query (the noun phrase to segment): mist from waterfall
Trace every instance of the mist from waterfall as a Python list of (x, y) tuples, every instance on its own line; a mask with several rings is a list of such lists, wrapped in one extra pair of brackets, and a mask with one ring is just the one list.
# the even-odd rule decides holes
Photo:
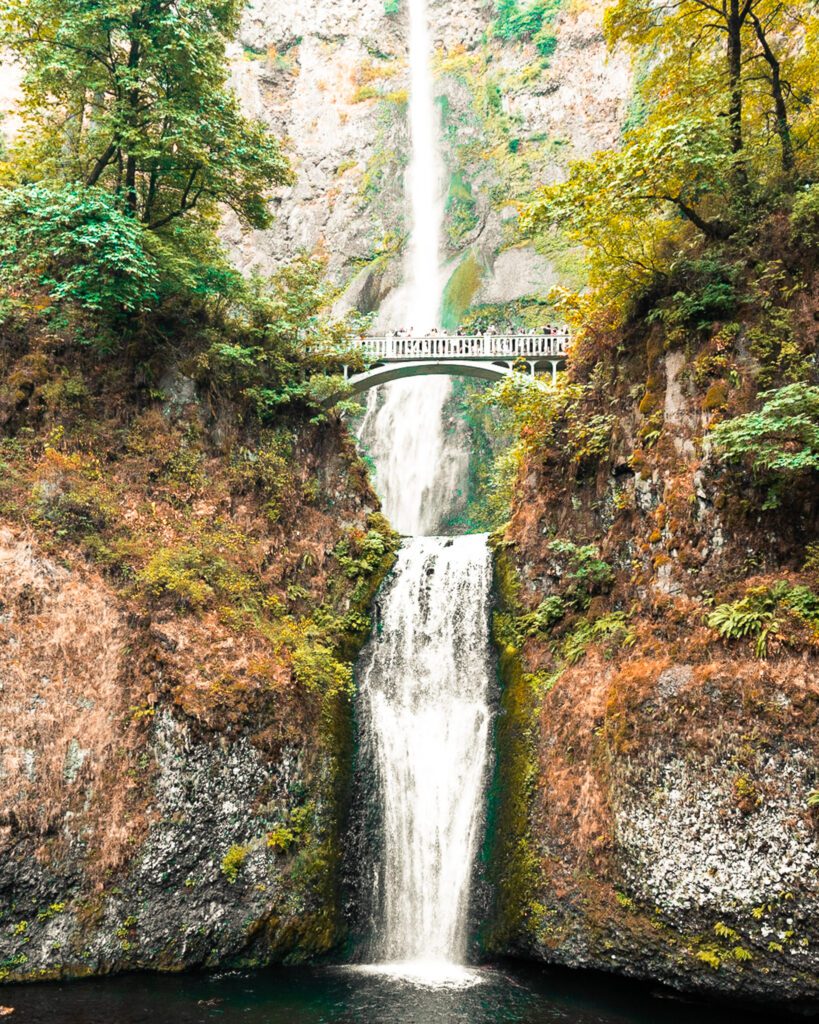
[[(396, 381), (369, 392), (366, 413), (358, 435), (373, 461), (377, 486), (387, 516), (396, 529), (404, 535), (427, 535), (439, 532), (453, 495), (457, 494), (467, 470), (468, 457), (445, 423), (446, 406), (453, 389), (447, 377), (428, 377), (418, 380)], [(405, 182), (410, 207), (411, 227), (405, 270), (407, 300), (393, 322), (382, 324), (387, 329), (411, 328), (423, 332), (439, 326), (442, 295), (441, 241), (444, 212), (444, 176), (440, 148), (440, 111), (435, 101), (432, 68), (432, 41), (426, 0), (409, 0), (409, 52), (410, 86), (408, 111), (411, 151)]]

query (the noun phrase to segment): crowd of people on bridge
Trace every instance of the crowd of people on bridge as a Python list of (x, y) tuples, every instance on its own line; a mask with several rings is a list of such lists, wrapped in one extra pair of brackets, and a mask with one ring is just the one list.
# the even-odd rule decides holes
[(491, 322), (482, 329), (475, 325), (461, 325), (453, 331), (447, 331), (436, 327), (429, 330), (418, 332), (412, 327), (394, 330), (386, 334), (387, 339), (396, 338), (461, 337), (523, 336), (546, 337), (564, 334), (566, 329), (550, 324), (535, 328), (530, 328), (507, 326), (501, 328)]

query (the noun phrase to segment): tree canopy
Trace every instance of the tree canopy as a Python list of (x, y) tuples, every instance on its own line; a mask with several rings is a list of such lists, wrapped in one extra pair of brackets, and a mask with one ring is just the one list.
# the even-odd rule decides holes
[(661, 0), (618, 0), (606, 14), (608, 44), (628, 46), (636, 64), (636, 95), (620, 147), (573, 165), (567, 181), (542, 188), (523, 218), (535, 232), (559, 225), (587, 249), (593, 284), (613, 292), (629, 292), (664, 270), (689, 237), (724, 242), (753, 221), (774, 196), (793, 192), (816, 174), (818, 120), (814, 102), (819, 84), (819, 16), (811, 0)]
[(226, 46), (238, 28), (239, 0), (0, 0), (0, 28), (6, 49), (23, 67), (22, 129), (0, 165), (0, 181), (5, 187), (0, 210), (0, 280), (13, 290), (29, 285), (46, 290), (56, 301), (69, 300), (87, 311), (116, 317), (149, 310), (170, 296), (206, 297), (236, 290), (237, 274), (228, 265), (216, 238), (221, 209), (230, 208), (246, 227), (263, 228), (270, 226), (269, 191), (293, 178), (280, 143), (261, 122), (245, 116), (230, 85)]
[(152, 232), (171, 222), (209, 203), (225, 203), (248, 225), (265, 228), (270, 221), (266, 198), (269, 188), (291, 180), (288, 165), (278, 142), (260, 122), (245, 117), (229, 84), (225, 48), (238, 26), (238, 0), (97, 0), (0, 0), (0, 25), (7, 48), (24, 64), (24, 128), (14, 172), (21, 179), (68, 181), (107, 189)]

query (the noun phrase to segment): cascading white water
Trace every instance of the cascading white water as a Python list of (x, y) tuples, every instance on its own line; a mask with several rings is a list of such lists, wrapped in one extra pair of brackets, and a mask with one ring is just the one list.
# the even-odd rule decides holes
[[(491, 563), (486, 536), (451, 538), (436, 536), (465, 480), (469, 457), (444, 424), (444, 410), (452, 388), (447, 378), (428, 377), (392, 383), (371, 393), (360, 436), (375, 465), (375, 482), (389, 520), (401, 533), (415, 538), (404, 543), (394, 574), (379, 599), (379, 624), (358, 665), (359, 705), (364, 761), (376, 775), (384, 853), (377, 868), (376, 930), (372, 950), (377, 969), (429, 984), (463, 984), (474, 980), (462, 967), (466, 956), (470, 886), (482, 817), (482, 797), (487, 767), (491, 685), (489, 631)], [(413, 152), (406, 179), (413, 217), (407, 264), (407, 302), (402, 322), (382, 325), (426, 330), (439, 325), (441, 294), (440, 242), (444, 210), (438, 120), (433, 91), (427, 0), (410, 0), (410, 121)]]
[(465, 482), (468, 470), (469, 454), (456, 432), (449, 429), (445, 423), (445, 408), (452, 391), (448, 378), (431, 376), (413, 380), (397, 381), (369, 392), (366, 414), (359, 431), (359, 439), (373, 462), (376, 487), (381, 498), (384, 513), (398, 532), (406, 536), (426, 536), (439, 533)]
[(462, 978), (455, 966), (465, 962), (470, 884), (480, 828), (490, 720), (491, 657), (488, 627), (492, 569), (485, 535), (419, 538), (404, 543), (395, 572), (381, 596), (379, 627), (364, 653), (359, 667), (360, 703), (365, 745), (377, 773), (384, 841), (383, 857), (379, 872), (381, 893), (374, 953), (393, 972), (432, 982)]
[(440, 120), (435, 104), (431, 63), (431, 41), (426, 0), (409, 0), (409, 19), (410, 27), (409, 50), (410, 75), (409, 114), (411, 145), (411, 158), (407, 174), (407, 183), (412, 215), (412, 231), (409, 244), (410, 294), (409, 310), (410, 322), (406, 325), (425, 330), (438, 326), (440, 314), (440, 245), (444, 208), (439, 144)]
[[(465, 473), (467, 456), (444, 426), (444, 409), (453, 390), (446, 377), (426, 377), (420, 380), (398, 381), (371, 391), (359, 435), (375, 466), (375, 476), (387, 517), (402, 535), (424, 535), (439, 531), (445, 497), (456, 493), (458, 480)], [(386, 329), (412, 328), (424, 332), (439, 326), (442, 289), (440, 252), (444, 207), (443, 171), (440, 150), (440, 115), (435, 103), (431, 62), (432, 47), (426, 0), (409, 0), (409, 55), (410, 77), (409, 114), (411, 157), (406, 176), (412, 226), (405, 270), (407, 299), (391, 323), (382, 323)]]

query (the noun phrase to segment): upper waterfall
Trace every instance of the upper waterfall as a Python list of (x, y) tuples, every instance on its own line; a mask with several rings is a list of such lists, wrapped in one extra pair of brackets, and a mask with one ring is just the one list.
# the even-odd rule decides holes
[[(441, 377), (423, 381), (397, 381), (373, 391), (368, 396), (367, 411), (358, 434), (375, 467), (375, 481), (387, 517), (399, 532), (406, 535), (428, 535), (440, 532), (453, 498), (462, 488), (468, 468), (468, 454), (445, 424), (445, 408), (453, 390), (449, 379)], [(432, 41), (427, 0), (409, 0), (409, 55), (410, 77), (409, 118), (411, 157), (405, 179), (412, 223), (405, 268), (406, 301), (388, 328), (412, 327), (423, 332), (439, 325), (442, 294), (441, 241), (444, 212), (444, 177), (440, 146), (440, 112), (435, 100), (432, 67)]]
[(440, 116), (435, 103), (431, 59), (432, 45), (426, 0), (409, 0), (409, 44), (410, 66), (409, 119), (412, 150), (406, 179), (412, 217), (412, 233), (410, 238), (408, 267), (409, 299), (404, 326), (413, 326), (423, 331), (439, 326), (441, 295), (440, 272), (440, 249), (444, 207), (440, 153)]

